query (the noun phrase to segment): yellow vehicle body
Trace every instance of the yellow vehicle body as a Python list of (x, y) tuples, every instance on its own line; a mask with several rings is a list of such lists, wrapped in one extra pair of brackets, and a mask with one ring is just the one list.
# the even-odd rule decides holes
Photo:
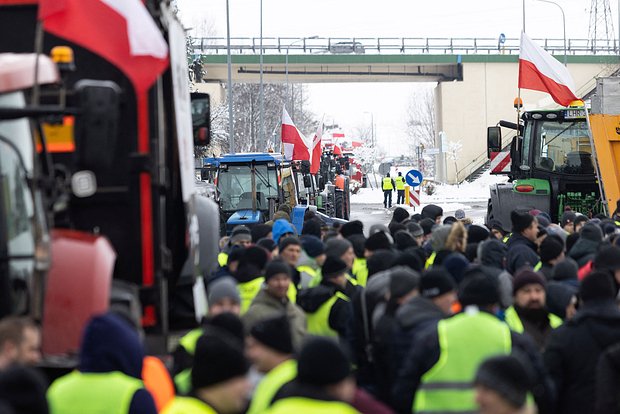
[(616, 203), (620, 198), (620, 115), (596, 114), (590, 114), (590, 120), (593, 139), (599, 165), (606, 200), (612, 211)]

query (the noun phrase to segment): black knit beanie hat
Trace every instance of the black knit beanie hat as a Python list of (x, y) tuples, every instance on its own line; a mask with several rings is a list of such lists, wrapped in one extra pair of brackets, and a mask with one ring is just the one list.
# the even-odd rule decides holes
[(520, 360), (513, 356), (497, 356), (485, 360), (479, 367), (474, 380), (474, 384), (478, 385), (482, 385), (495, 391), (511, 405), (516, 408), (521, 408), (525, 403), (527, 393), (530, 387), (530, 383), (528, 373)]
[(244, 350), (241, 342), (224, 331), (216, 332), (207, 332), (197, 340), (192, 371), (192, 387), (194, 390), (211, 386), (216, 385), (237, 377), (241, 377), (246, 375), (250, 366), (244, 354)]
[(267, 281), (274, 276), (278, 274), (284, 274), (291, 278), (292, 270), (290, 265), (284, 261), (280, 259), (274, 259), (267, 264), (265, 271), (265, 281)]
[(303, 346), (300, 352), (298, 360), (298, 372), (297, 379), (300, 383), (318, 386), (323, 386), (335, 384), (347, 378), (350, 374), (350, 363), (348, 358), (344, 351), (335, 340), (321, 337), (312, 337)]
[(282, 354), (293, 354), (293, 345), (289, 320), (285, 314), (279, 316), (262, 320), (252, 327), (250, 331), (250, 335), (259, 342), (268, 347)]
[(521, 232), (529, 227), (536, 218), (527, 212), (520, 212), (516, 210), (512, 210), (510, 215), (511, 219), (513, 232), (517, 233), (521, 233)]

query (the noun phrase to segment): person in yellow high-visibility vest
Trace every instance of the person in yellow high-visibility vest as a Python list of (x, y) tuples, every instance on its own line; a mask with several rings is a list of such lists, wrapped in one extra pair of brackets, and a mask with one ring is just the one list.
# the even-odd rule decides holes
[(553, 404), (553, 387), (546, 374), (540, 354), (528, 338), (514, 332), (494, 315), (498, 308), (499, 296), (497, 279), (484, 273), (479, 267), (468, 270), (460, 286), (458, 296), (464, 311), (448, 319), (441, 320), (435, 329), (428, 330), (415, 341), (422, 346), (414, 347), (402, 364), (402, 368), (392, 389), (392, 403), (397, 412), (434, 413), (446, 412), (455, 413), (470, 413), (477, 412), (473, 382), (478, 366), (486, 359), (492, 356), (517, 353), (531, 365), (533, 381), (533, 396), (540, 412), (550, 412)]
[(402, 175), (402, 172), (398, 172), (398, 176), (394, 179), (397, 192), (397, 199), (396, 204), (404, 204), (405, 202), (405, 179)]
[(386, 177), (383, 178), (382, 183), (382, 189), (384, 193), (384, 208), (391, 208), (392, 202), (392, 193), (395, 189), (395, 184), (394, 180), (390, 177), (390, 173), (386, 173)]
[(297, 363), (293, 357), (294, 349), (289, 321), (285, 315), (281, 315), (261, 321), (252, 328), (246, 342), (246, 353), (256, 369), (264, 375), (256, 388), (247, 414), (261, 414), (270, 406), (275, 395), (282, 386), (295, 378), (297, 374)]
[(242, 413), (247, 403), (247, 396), (250, 390), (250, 385), (247, 375), (249, 368), (249, 364), (245, 356), (242, 341), (222, 330), (217, 332), (212, 331), (204, 334), (197, 341), (191, 379), (192, 387), (191, 397), (177, 397), (163, 410), (161, 414), (195, 414)]

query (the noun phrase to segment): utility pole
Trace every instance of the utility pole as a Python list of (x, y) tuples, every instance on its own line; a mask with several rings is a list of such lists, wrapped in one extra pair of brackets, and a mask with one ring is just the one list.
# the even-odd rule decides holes
[(230, 25), (229, 0), (226, 0), (227, 40), (227, 81), (228, 103), (229, 125), (229, 153), (235, 153), (234, 146), (234, 128), (233, 105), (232, 73), (231, 53), (230, 42)]

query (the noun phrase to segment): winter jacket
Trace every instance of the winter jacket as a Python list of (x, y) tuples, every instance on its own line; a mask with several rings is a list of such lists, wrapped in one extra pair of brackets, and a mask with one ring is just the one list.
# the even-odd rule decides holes
[(600, 355), (610, 346), (620, 341), (620, 311), (612, 300), (592, 303), (586, 303), (573, 318), (552, 332), (550, 339), (544, 354), (545, 364), (555, 384), (558, 394), (558, 413), (567, 414), (576, 413), (585, 413), (594, 411), (595, 401), (595, 380), (596, 368)]
[(593, 260), (601, 243), (580, 237), (570, 250), (568, 256), (575, 260), (580, 268), (587, 264), (589, 261)]
[[(417, 336), (408, 355), (400, 363), (402, 367), (392, 389), (392, 406), (400, 413), (411, 413), (416, 390), (418, 389), (422, 376), (428, 371), (439, 361), (440, 351), (438, 332), (436, 325), (426, 329)], [(512, 354), (517, 353), (530, 362), (533, 368), (534, 380), (533, 395), (540, 414), (549, 414), (553, 412), (554, 396), (553, 386), (546, 374), (542, 360), (532, 341), (525, 336), (511, 331), (511, 342)]]
[(427, 329), (435, 327), (439, 320), (449, 317), (443, 311), (428, 298), (417, 296), (401, 306), (396, 313), (395, 326), (388, 344), (389, 364), (388, 371), (387, 386), (391, 389), (397, 376), (399, 370), (402, 366), (403, 362), (411, 350), (412, 345), (418, 335)]
[[(272, 400), (272, 407), (267, 413), (274, 411), (278, 412), (301, 412), (300, 408), (305, 405), (303, 400), (309, 400), (321, 407), (317, 409), (322, 413), (332, 412), (330, 413), (339, 413), (346, 412), (347, 414), (358, 413), (352, 406), (334, 398), (326, 392), (324, 388), (308, 384), (301, 383), (297, 380), (293, 380), (280, 388)], [(295, 407), (295, 411), (289, 406), (286, 410), (278, 409), (293, 399), (301, 399)]]
[(595, 414), (616, 414), (620, 413), (620, 342), (609, 348), (599, 359), (596, 374), (596, 407)]
[[(78, 370), (83, 373), (109, 373), (118, 371), (130, 377), (141, 379), (144, 351), (137, 332), (121, 317), (111, 313), (96, 317), (90, 321), (85, 330), (80, 351)], [(157, 410), (153, 398), (145, 388), (137, 390), (134, 394), (129, 407), (128, 414), (156, 414)]]
[(513, 233), (507, 243), (506, 269), (513, 275), (522, 267), (527, 265), (528, 266), (535, 267), (540, 260), (537, 254), (537, 248), (536, 244), (517, 233)]
[(306, 317), (304, 311), (299, 307), (286, 298), (281, 300), (271, 295), (263, 288), (257, 295), (252, 302), (247, 312), (243, 315), (242, 319), (247, 333), (249, 333), (253, 326), (263, 320), (283, 314), (286, 314), (290, 324), (293, 343), (295, 349), (300, 349), (304, 337), (306, 333)]
[[(314, 313), (326, 302), (339, 292), (344, 293), (343, 289), (327, 281), (323, 281), (317, 287), (299, 290), (297, 298), (297, 305), (307, 314)], [(350, 301), (339, 299), (334, 303), (331, 309), (328, 320), (329, 327), (334, 331), (338, 332), (339, 338), (349, 346), (352, 344), (352, 334), (351, 327), (353, 318), (351, 305)]]

